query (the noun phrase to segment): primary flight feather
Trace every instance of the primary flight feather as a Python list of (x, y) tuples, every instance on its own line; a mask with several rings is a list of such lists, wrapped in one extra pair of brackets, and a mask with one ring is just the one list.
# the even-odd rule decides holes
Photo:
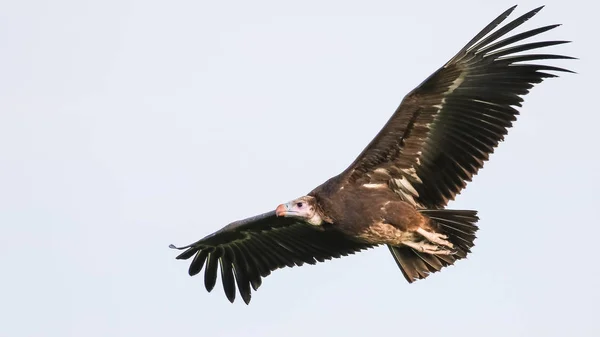
[(567, 69), (530, 62), (555, 59), (572, 59), (561, 55), (536, 53), (521, 53), (568, 42), (562, 41), (521, 42), (559, 26), (549, 25), (506, 37), (509, 33), (539, 12), (542, 7), (532, 10), (494, 31), (514, 10), (515, 5), (492, 21), (450, 60), (405, 97), (395, 112), (379, 133), (346, 170), (317, 187), (306, 195), (279, 206), (273, 211), (232, 223), (194, 243), (183, 247), (170, 247), (184, 250), (176, 259), (192, 259), (189, 269), (191, 277), (204, 270), (204, 285), (209, 292), (215, 287), (219, 269), (225, 295), (233, 303), (237, 290), (246, 304), (250, 302), (252, 289), (257, 290), (263, 279), (276, 269), (311, 264), (343, 256), (383, 244), (387, 245), (407, 282), (422, 279), (467, 256), (474, 244), (478, 218), (475, 211), (443, 209), (466, 185), (483, 165), (515, 120), (524, 95), (536, 84), (558, 72), (571, 72)]

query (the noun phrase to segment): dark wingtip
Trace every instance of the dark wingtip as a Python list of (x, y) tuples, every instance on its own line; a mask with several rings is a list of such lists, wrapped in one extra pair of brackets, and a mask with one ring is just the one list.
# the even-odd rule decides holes
[(521, 16), (524, 20), (524, 22), (527, 21), (539, 13), (545, 6), (546, 5), (542, 5), (528, 12)]
[(209, 283), (207, 284), (205, 280), (205, 288), (209, 294), (214, 288), (215, 286), (215, 284)]
[(537, 13), (543, 9), (546, 5), (542, 5), (540, 6), (536, 8), (535, 8), (526, 14), (530, 14), (532, 16), (536, 15)]
[(175, 245), (171, 244), (169, 246), (170, 249), (178, 249)]
[(506, 10), (507, 11), (503, 12), (501, 16), (507, 17), (516, 9), (518, 5), (516, 4), (514, 5)]
[(498, 24), (503, 21), (512, 14), (512, 13), (516, 8), (519, 5), (514, 5), (506, 10), (495, 19), (497, 20), (501, 18), (500, 22), (498, 22)]

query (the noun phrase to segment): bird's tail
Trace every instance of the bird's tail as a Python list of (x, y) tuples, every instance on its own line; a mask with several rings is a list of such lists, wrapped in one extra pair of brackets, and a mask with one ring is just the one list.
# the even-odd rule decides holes
[(454, 264), (455, 261), (465, 258), (474, 244), (475, 234), (478, 229), (476, 223), (479, 219), (477, 216), (477, 211), (465, 210), (455, 210), (433, 209), (431, 210), (419, 210), (420, 213), (426, 216), (431, 220), (431, 224), (437, 233), (443, 234), (447, 236), (447, 240), (453, 244), (455, 253), (451, 255), (440, 255), (424, 253), (407, 246), (396, 247), (392, 246), (388, 246), (395, 260), (408, 282), (411, 283), (416, 280), (425, 278), (430, 274), (439, 271), (444, 267)]

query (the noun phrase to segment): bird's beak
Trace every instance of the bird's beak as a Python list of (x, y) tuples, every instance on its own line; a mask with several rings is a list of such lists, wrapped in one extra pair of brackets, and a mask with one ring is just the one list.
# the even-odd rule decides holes
[(286, 204), (281, 204), (276, 208), (275, 213), (276, 211), (276, 216), (280, 217), (281, 216), (285, 216), (287, 214), (287, 210), (288, 208)]

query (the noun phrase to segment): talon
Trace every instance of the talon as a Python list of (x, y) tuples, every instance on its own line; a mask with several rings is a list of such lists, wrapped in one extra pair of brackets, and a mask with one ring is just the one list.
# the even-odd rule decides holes
[(430, 254), (445, 255), (450, 255), (454, 254), (453, 250), (448, 249), (440, 245), (432, 244), (425, 240), (417, 242), (408, 241), (403, 243), (404, 245), (412, 248), (419, 252)]
[(423, 237), (429, 241), (438, 245), (439, 245), (450, 248), (454, 248), (454, 245), (450, 242), (446, 240), (448, 236), (440, 233), (430, 232), (425, 230), (421, 228), (417, 228), (416, 232), (423, 236)]

